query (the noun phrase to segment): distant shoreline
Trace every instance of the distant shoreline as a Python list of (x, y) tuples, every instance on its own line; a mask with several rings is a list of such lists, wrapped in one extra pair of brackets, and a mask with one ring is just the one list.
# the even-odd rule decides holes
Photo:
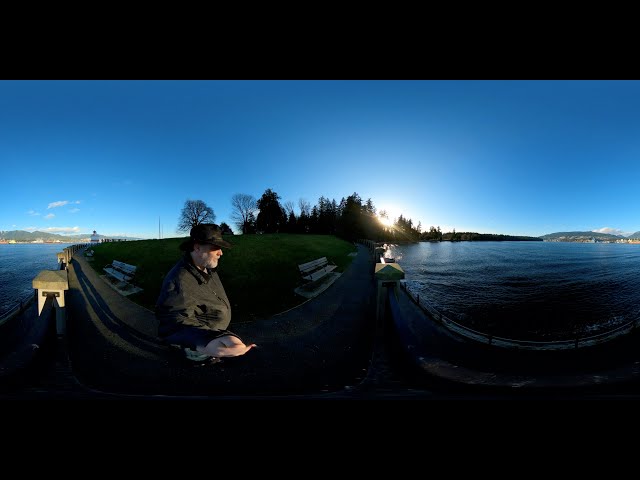
[(80, 243), (89, 243), (87, 242), (57, 242), (59, 241), (51, 242), (34, 242), (24, 241), (26, 242), (18, 241), (0, 241), (0, 245), (50, 245), (54, 244), (55, 245), (66, 245)]

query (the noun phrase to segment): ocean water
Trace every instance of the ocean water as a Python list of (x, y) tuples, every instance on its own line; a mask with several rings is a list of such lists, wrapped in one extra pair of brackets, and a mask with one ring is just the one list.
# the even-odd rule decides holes
[(640, 317), (640, 245), (628, 244), (540, 242), (448, 242), (433, 243), (424, 242), (410, 245), (390, 246), (386, 255), (395, 258), (405, 271), (407, 287), (435, 312), (464, 325), (488, 333), (515, 338), (543, 339), (547, 337), (571, 336), (576, 332), (583, 334), (594, 334)]
[(57, 254), (70, 245), (58, 243), (59, 244), (0, 244), (0, 315), (14, 307), (18, 302), (33, 294), (32, 280), (42, 270), (58, 270)]

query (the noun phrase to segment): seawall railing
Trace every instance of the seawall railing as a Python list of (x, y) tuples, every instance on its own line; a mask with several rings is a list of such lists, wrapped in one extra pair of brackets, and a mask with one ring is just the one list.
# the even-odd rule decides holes
[[(37, 291), (34, 291), (16, 302), (12, 307), (5, 311), (0, 313), (0, 327), (19, 315), (37, 299)], [(66, 270), (74, 254), (92, 245), (88, 243), (83, 243), (81, 244), (75, 244), (65, 248), (57, 254), (58, 260), (59, 268)]]
[(4, 386), (14, 381), (19, 382), (24, 380), (26, 371), (34, 364), (35, 359), (45, 351), (51, 340), (53, 331), (52, 324), (54, 311), (52, 298), (47, 298), (40, 317), (35, 319), (22, 318), (21, 333), (20, 337), (11, 336), (2, 338), (9, 343), (3, 342), (0, 363), (0, 383)]
[(35, 299), (35, 293), (31, 293), (16, 302), (13, 307), (0, 314), (0, 326), (1, 326), (23, 312)]
[(380, 258), (385, 252), (385, 247), (383, 246), (387, 243), (378, 242), (368, 239), (357, 239), (356, 242), (366, 246), (370, 254), (373, 263), (378, 263)]
[(75, 244), (70, 246), (63, 249), (63, 252), (58, 253), (58, 263), (62, 263), (62, 267), (66, 270), (72, 258), (75, 253), (83, 250), (92, 245), (93, 244), (87, 243), (83, 243), (81, 244)]
[[(395, 262), (387, 265), (396, 265), (397, 271), (402, 272), (402, 276), (397, 276), (392, 280), (397, 282), (393, 290), (400, 289), (432, 319), (453, 332), (468, 339), (493, 346), (510, 349), (533, 350), (566, 350), (592, 346), (608, 342), (618, 337), (629, 334), (640, 326), (640, 317), (621, 324), (597, 334), (587, 335), (582, 332), (576, 332), (572, 338), (560, 340), (539, 341), (533, 340), (523, 340), (497, 336), (471, 328), (445, 316), (424, 298), (408, 289), (402, 268)], [(376, 273), (381, 269), (378, 265), (385, 265), (385, 260), (380, 253), (385, 251), (380, 244), (370, 240), (361, 239), (357, 241), (367, 246), (377, 264)], [(383, 293), (379, 291), (379, 311), (385, 307), (381, 304)], [(388, 285), (387, 281), (379, 283), (379, 290), (382, 285)], [(395, 308), (394, 311), (399, 315), (399, 309)], [(386, 272), (392, 271), (387, 268)]]
[(470, 328), (444, 315), (418, 294), (414, 293), (407, 289), (406, 282), (400, 282), (401, 289), (409, 296), (409, 298), (434, 320), (450, 330), (466, 338), (493, 346), (515, 349), (536, 350), (565, 350), (591, 346), (608, 342), (617, 337), (630, 333), (640, 326), (640, 319), (632, 320), (601, 333), (590, 335), (584, 335), (576, 334), (572, 339), (544, 341), (522, 340), (497, 336)]

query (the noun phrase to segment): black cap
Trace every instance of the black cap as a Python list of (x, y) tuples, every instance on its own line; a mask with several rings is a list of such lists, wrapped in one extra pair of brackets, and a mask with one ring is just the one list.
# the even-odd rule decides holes
[[(229, 248), (233, 247), (230, 243), (222, 239), (222, 231), (217, 224), (200, 224), (193, 227), (190, 232), (190, 239), (182, 243), (185, 247), (189, 244), (193, 243), (208, 244)], [(181, 249), (186, 249), (182, 246), (181, 244)]]

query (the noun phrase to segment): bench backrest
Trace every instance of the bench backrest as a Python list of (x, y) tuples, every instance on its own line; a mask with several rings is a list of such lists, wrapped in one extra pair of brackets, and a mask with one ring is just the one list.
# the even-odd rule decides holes
[(309, 273), (318, 269), (325, 267), (328, 263), (327, 257), (323, 257), (306, 263), (300, 264), (299, 263), (298, 267), (301, 273), (306, 274), (304, 273)]
[(132, 275), (133, 274), (135, 274), (137, 267), (133, 265), (126, 264), (126, 263), (115, 260), (113, 261), (112, 262), (112, 266), (116, 267), (117, 269)]

